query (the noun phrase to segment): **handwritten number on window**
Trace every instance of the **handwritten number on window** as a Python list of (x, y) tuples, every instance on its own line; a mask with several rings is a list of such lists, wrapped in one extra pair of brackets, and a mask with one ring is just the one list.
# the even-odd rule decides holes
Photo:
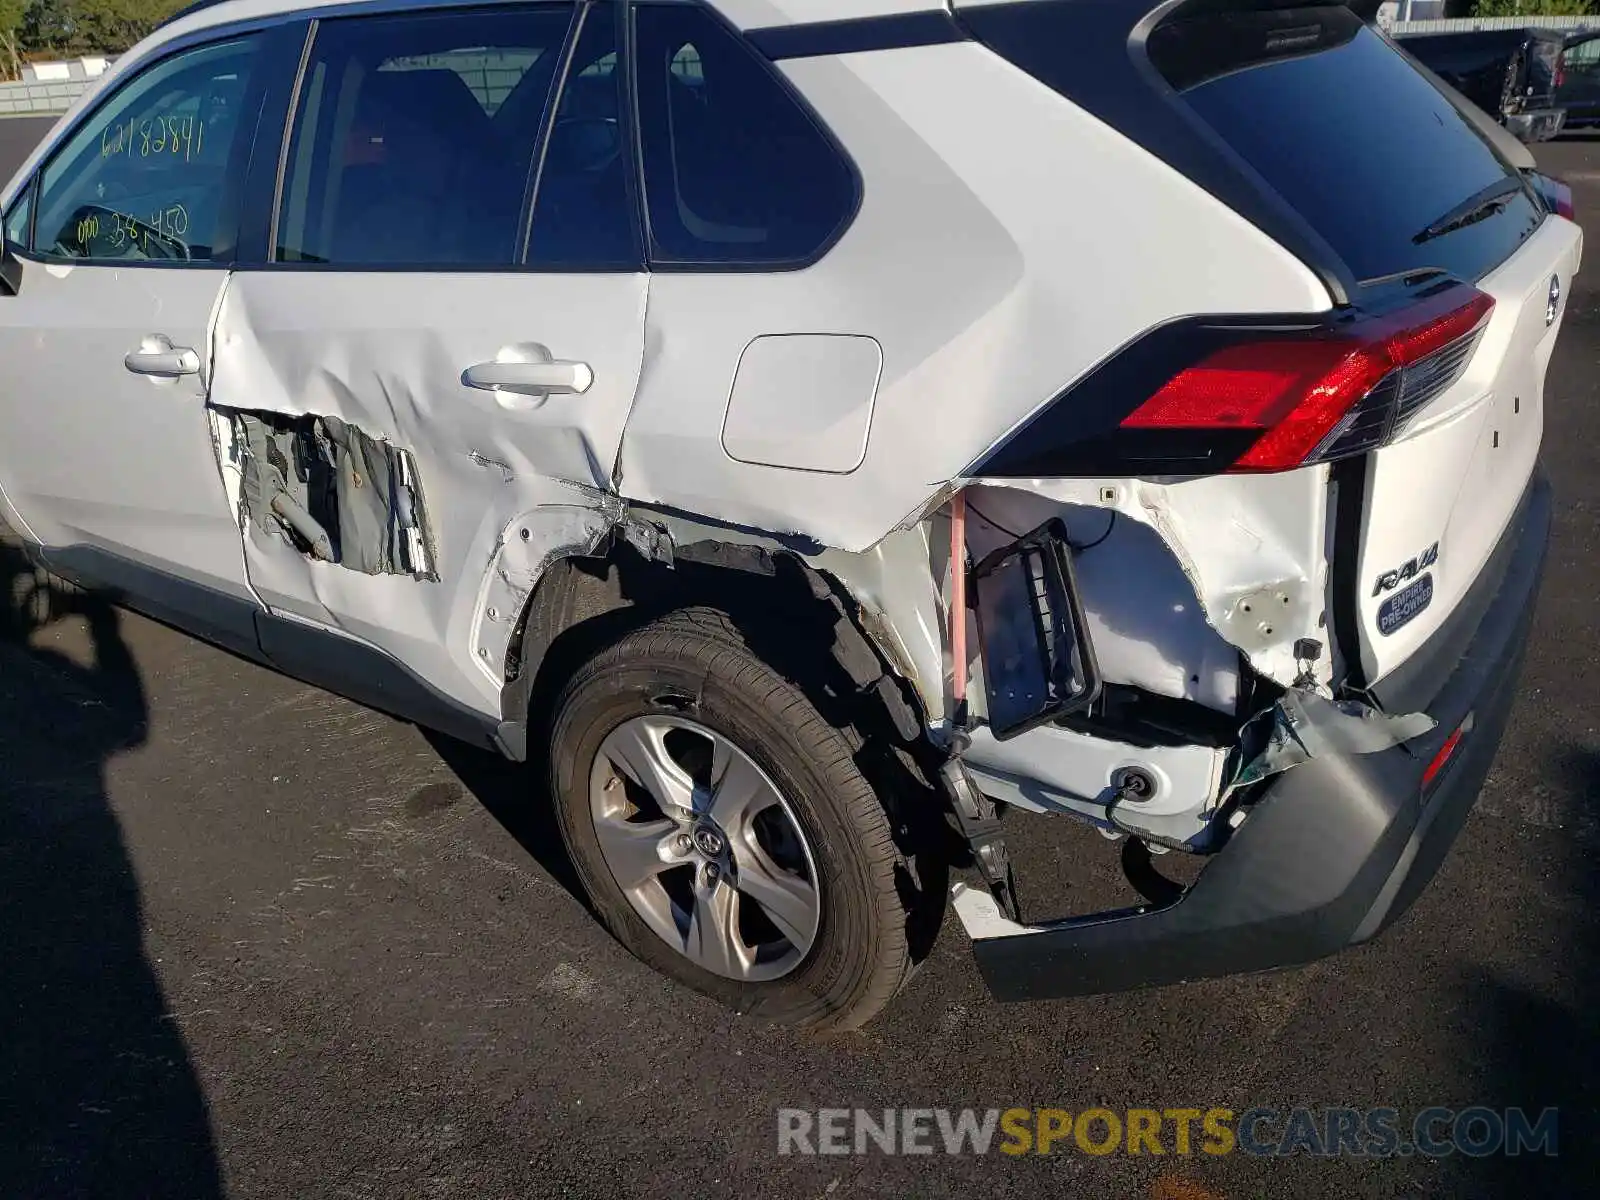
[[(184, 205), (175, 203), (153, 213), (145, 220), (111, 210), (90, 214), (80, 219), (76, 227), (77, 240), (85, 256), (89, 256), (89, 246), (104, 233), (108, 245), (115, 254), (128, 247), (149, 255), (152, 247), (167, 243), (174, 243), (180, 246), (190, 227), (190, 216)], [(108, 224), (102, 225), (102, 216)]]
[(205, 121), (195, 116), (159, 115), (152, 118), (136, 118), (103, 129), (101, 139), (101, 159), (125, 154), (128, 158), (147, 159), (168, 152), (175, 156), (181, 154), (184, 162), (194, 161), (202, 152)]

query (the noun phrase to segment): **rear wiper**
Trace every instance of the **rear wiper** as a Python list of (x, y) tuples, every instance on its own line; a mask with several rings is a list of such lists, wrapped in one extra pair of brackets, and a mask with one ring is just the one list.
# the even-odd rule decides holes
[(1412, 286), (1448, 273), (1444, 268), (1435, 266), (1425, 266), (1358, 280), (1358, 287), (1375, 287), (1393, 283), (1401, 283), (1407, 286)]
[(1480, 221), (1501, 211), (1515, 194), (1523, 190), (1522, 180), (1511, 177), (1506, 177), (1478, 191), (1434, 221), (1412, 237), (1413, 243), (1420, 245), (1434, 238)]

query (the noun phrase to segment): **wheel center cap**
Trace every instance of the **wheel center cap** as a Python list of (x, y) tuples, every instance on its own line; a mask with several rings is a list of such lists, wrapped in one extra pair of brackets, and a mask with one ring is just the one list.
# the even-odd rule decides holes
[(721, 855), (725, 847), (725, 840), (719, 831), (711, 827), (703, 825), (694, 830), (692, 836), (696, 847), (705, 855), (709, 857), (716, 857)]

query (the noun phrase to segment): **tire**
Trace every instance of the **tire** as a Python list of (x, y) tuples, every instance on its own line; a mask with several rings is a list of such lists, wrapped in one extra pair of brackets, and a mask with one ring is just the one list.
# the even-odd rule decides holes
[(22, 636), (80, 610), (86, 596), (82, 589), (29, 560), (18, 547), (0, 543), (0, 574), (5, 580), (4, 594), (0, 599), (0, 628), (9, 633)]
[[(624, 636), (577, 668), (554, 699), (550, 715), (550, 783), (559, 823), (574, 867), (597, 916), (612, 935), (646, 965), (744, 1014), (786, 1024), (835, 1029), (857, 1028), (881, 1010), (909, 977), (908, 913), (895, 884), (906, 867), (879, 796), (857, 766), (861, 737), (827, 722), (803, 690), (755, 656), (728, 617), (707, 608), (674, 612)], [(702, 854), (701, 817), (680, 821), (668, 857), (685, 852), (688, 875), (676, 864), (631, 893), (650, 897), (648, 907), (629, 898), (602, 846), (603, 832), (613, 855), (618, 820), (624, 829), (672, 829), (654, 820), (667, 807), (642, 791), (613, 749), (640, 731), (651, 736), (665, 729), (658, 744), (696, 747), (703, 736), (731, 762), (740, 751), (781, 800), (754, 820), (781, 826), (793, 892), (811, 888), (816, 932), (804, 949), (804, 928), (786, 937), (767, 921), (776, 956), (764, 963), (734, 965), (755, 972), (779, 972), (776, 978), (736, 978), (705, 966), (667, 936), (681, 937), (684, 920), (698, 921), (708, 897), (737, 895), (734, 926), (760, 925), (773, 910), (757, 901), (755, 917), (749, 914), (755, 881), (772, 864), (729, 827), (722, 832), (732, 854), (721, 880), (709, 883), (717, 861)], [(704, 760), (698, 760), (694, 806), (723, 803), (710, 783)], [(657, 890), (683, 896), (684, 878), (693, 879), (694, 898), (663, 905)], [(629, 799), (613, 812), (617, 785)], [(806, 858), (794, 854), (795, 831)], [(647, 856), (644, 870), (659, 870)]]

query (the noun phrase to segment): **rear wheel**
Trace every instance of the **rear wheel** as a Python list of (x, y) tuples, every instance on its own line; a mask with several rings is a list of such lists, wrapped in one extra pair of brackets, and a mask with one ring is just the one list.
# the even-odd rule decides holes
[(892, 997), (910, 971), (906, 912), (896, 888), (896, 872), (905, 868), (880, 801), (856, 765), (859, 737), (826, 722), (802, 690), (756, 657), (725, 617), (706, 609), (671, 614), (623, 638), (575, 671), (555, 701), (551, 729), (551, 773), (558, 815), (570, 854), (600, 919), (625, 946), (651, 966), (741, 1011), (790, 1023), (850, 1028), (867, 1020)]

